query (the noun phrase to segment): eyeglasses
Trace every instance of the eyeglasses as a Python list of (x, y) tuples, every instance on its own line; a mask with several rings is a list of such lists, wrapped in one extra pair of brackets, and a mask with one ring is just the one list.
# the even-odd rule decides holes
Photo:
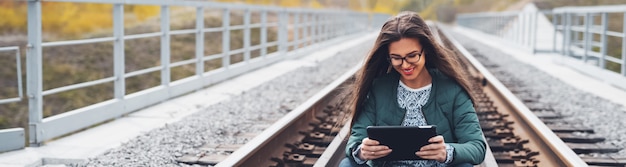
[(392, 56), (388, 57), (388, 59), (393, 66), (401, 66), (405, 60), (407, 63), (411, 63), (411, 64), (419, 62), (423, 52), (423, 48), (421, 51), (417, 53), (415, 52), (411, 53), (404, 57), (396, 56)]

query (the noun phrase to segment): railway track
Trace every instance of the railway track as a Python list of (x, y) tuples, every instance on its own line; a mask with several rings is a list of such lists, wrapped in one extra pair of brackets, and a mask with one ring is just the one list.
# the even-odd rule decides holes
[[(472, 54), (453, 39), (449, 40), (444, 27), (440, 34), (445, 44), (450, 48), (454, 48), (458, 55), (463, 55), (461, 59), (475, 84), (472, 91), (477, 97), (476, 109), (489, 148), (485, 161), (479, 166), (509, 166), (522, 167), (545, 166), (626, 166), (626, 161), (618, 159), (604, 158), (581, 158), (577, 154), (597, 152), (615, 152), (620, 150), (597, 144), (604, 139), (593, 134), (593, 129), (569, 125), (558, 119), (563, 118), (546, 105), (537, 102), (533, 94), (525, 91), (520, 87), (511, 87), (512, 83), (500, 83)], [(349, 131), (348, 126), (342, 126), (348, 122), (345, 118), (347, 104), (343, 88), (352, 81), (352, 77), (359, 67), (354, 67), (335, 81), (287, 115), (274, 123), (259, 134), (240, 135), (251, 140), (244, 145), (202, 146), (206, 148), (216, 150), (226, 154), (196, 155), (186, 155), (176, 161), (183, 163), (216, 166), (274, 166), (278, 167), (303, 166), (336, 166), (344, 156), (344, 150)]]

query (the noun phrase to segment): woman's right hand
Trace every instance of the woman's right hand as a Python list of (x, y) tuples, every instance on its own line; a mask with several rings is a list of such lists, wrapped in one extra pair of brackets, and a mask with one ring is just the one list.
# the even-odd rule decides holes
[(386, 156), (392, 152), (392, 150), (388, 147), (380, 144), (378, 141), (367, 138), (364, 138), (362, 141), (360, 153), (359, 155), (361, 159), (366, 160), (371, 160), (380, 158)]

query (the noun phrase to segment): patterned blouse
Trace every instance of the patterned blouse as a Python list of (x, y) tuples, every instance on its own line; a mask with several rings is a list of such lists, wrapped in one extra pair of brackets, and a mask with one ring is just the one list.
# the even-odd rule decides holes
[[(425, 105), (429, 98), (432, 86), (432, 84), (427, 85), (423, 87), (416, 89), (411, 88), (407, 86), (401, 81), (400, 82), (398, 88), (397, 100), (400, 107), (406, 109), (406, 114), (401, 126), (419, 126), (428, 125), (422, 111), (422, 106)], [(393, 161), (389, 162), (391, 166), (403, 166), (436, 167), (444, 167), (447, 165), (445, 163), (441, 163), (434, 160), (405, 160), (403, 161)]]
[[(429, 98), (432, 86), (432, 84), (430, 84), (420, 88), (414, 89), (407, 86), (401, 81), (399, 81), (398, 92), (397, 97), (398, 103), (400, 107), (406, 109), (406, 114), (402, 123), (402, 126), (419, 126), (428, 125), (425, 118), (422, 110), (422, 106), (425, 105)], [(443, 163), (433, 160), (414, 160), (392, 161), (388, 162), (390, 166), (404, 166), (427, 167), (445, 167), (447, 163), (451, 162), (453, 158), (453, 154), (454, 148), (447, 144), (446, 143), (447, 156), (446, 161)], [(354, 157), (358, 164), (363, 164), (367, 161), (358, 158), (360, 147), (360, 145), (353, 154)]]

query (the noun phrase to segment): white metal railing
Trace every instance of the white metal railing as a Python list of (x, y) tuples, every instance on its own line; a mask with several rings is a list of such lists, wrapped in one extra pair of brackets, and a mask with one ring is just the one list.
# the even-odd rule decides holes
[[(562, 54), (579, 60), (586, 64), (591, 64), (597, 66), (602, 69), (608, 69), (607, 62), (615, 63), (619, 65), (618, 69), (612, 69), (623, 76), (626, 76), (626, 17), (622, 17), (621, 22), (623, 26), (621, 32), (613, 31), (609, 30), (609, 13), (613, 13), (626, 16), (626, 5), (616, 5), (612, 6), (576, 7), (570, 7), (556, 8), (553, 10), (554, 14), (553, 21), (554, 25), (554, 31), (563, 34), (563, 38), (559, 45), (554, 46), (554, 51), (558, 51)], [(621, 51), (620, 55), (609, 55), (608, 38), (610, 37), (621, 38)], [(598, 18), (601, 20), (599, 24), (593, 21)], [(594, 39), (595, 35), (599, 36), (598, 40)]]
[[(370, 25), (380, 25), (383, 17), (387, 18), (387, 15), (375, 15), (371, 18), (365, 13), (331, 10), (294, 9), (275, 7), (211, 2), (164, 0), (159, 1), (147, 0), (28, 0), (27, 87), (27, 95), (29, 103), (29, 142), (31, 146), (38, 146), (43, 142), (96, 124), (173, 97), (181, 95), (260, 67), (265, 66), (278, 60), (288, 58), (323, 46), (323, 42), (338, 37), (365, 31)], [(42, 63), (42, 48), (102, 42), (113, 42), (113, 76), (85, 82), (63, 86), (47, 90), (42, 89)], [(41, 17), (41, 2), (69, 2), (113, 4), (113, 37), (64, 41), (42, 42)], [(98, 85), (105, 83), (114, 83), (113, 98), (96, 104), (44, 118), (42, 114), (43, 97), (61, 92)], [(160, 65), (128, 72), (125, 71), (124, 44), (126, 40), (146, 38), (159, 37), (161, 42)], [(141, 34), (128, 35), (124, 33), (124, 5), (155, 5), (161, 7), (161, 31)], [(195, 58), (170, 63), (170, 37), (182, 34), (194, 34), (196, 38), (195, 45)], [(170, 30), (170, 11), (172, 6), (194, 7), (196, 9), (195, 28), (182, 30)], [(146, 74), (152, 72), (161, 72), (161, 81), (160, 85), (130, 94), (126, 93), (125, 80), (130, 77)], [(222, 53), (204, 56), (204, 34), (212, 32), (222, 33)], [(222, 27), (204, 27), (204, 15), (208, 8), (221, 10), (222, 18)], [(170, 72), (171, 68), (183, 65), (195, 65), (195, 75), (173, 81)], [(232, 50), (230, 46), (230, 33), (235, 30), (243, 30), (243, 48)], [(242, 25), (231, 25), (230, 17), (232, 10), (244, 10)], [(260, 28), (260, 44), (251, 47), (250, 31), (254, 28)], [(205, 71), (204, 62), (222, 58), (222, 66), (213, 70)], [(277, 41), (268, 41), (268, 28), (277, 28)], [(243, 61), (231, 64), (230, 56), (243, 53)], [(258, 12), (260, 19), (259, 23), (251, 23), (251, 12)], [(268, 22), (269, 13), (275, 14), (278, 19), (274, 22)], [(252, 58), (250, 52), (259, 50), (260, 56)], [(268, 54), (269, 47), (276, 47), (277, 51)], [(291, 39), (287, 36), (292, 30)]]
[[(587, 7), (567, 7), (555, 8), (550, 11), (540, 11), (533, 5), (529, 5), (523, 11), (491, 13), (462, 14), (457, 17), (457, 23), (462, 26), (478, 30), (501, 37), (533, 52), (539, 51), (561, 53), (563, 59), (558, 62), (582, 72), (626, 90), (626, 5), (599, 6)], [(623, 19), (619, 20), (622, 28), (621, 32), (609, 30), (609, 14), (623, 15)], [(608, 44), (608, 37), (622, 39), (611, 43), (621, 42), (621, 46), (610, 48)], [(552, 20), (547, 19), (546, 15), (552, 15)], [(600, 20), (598, 24), (596, 19)]]

